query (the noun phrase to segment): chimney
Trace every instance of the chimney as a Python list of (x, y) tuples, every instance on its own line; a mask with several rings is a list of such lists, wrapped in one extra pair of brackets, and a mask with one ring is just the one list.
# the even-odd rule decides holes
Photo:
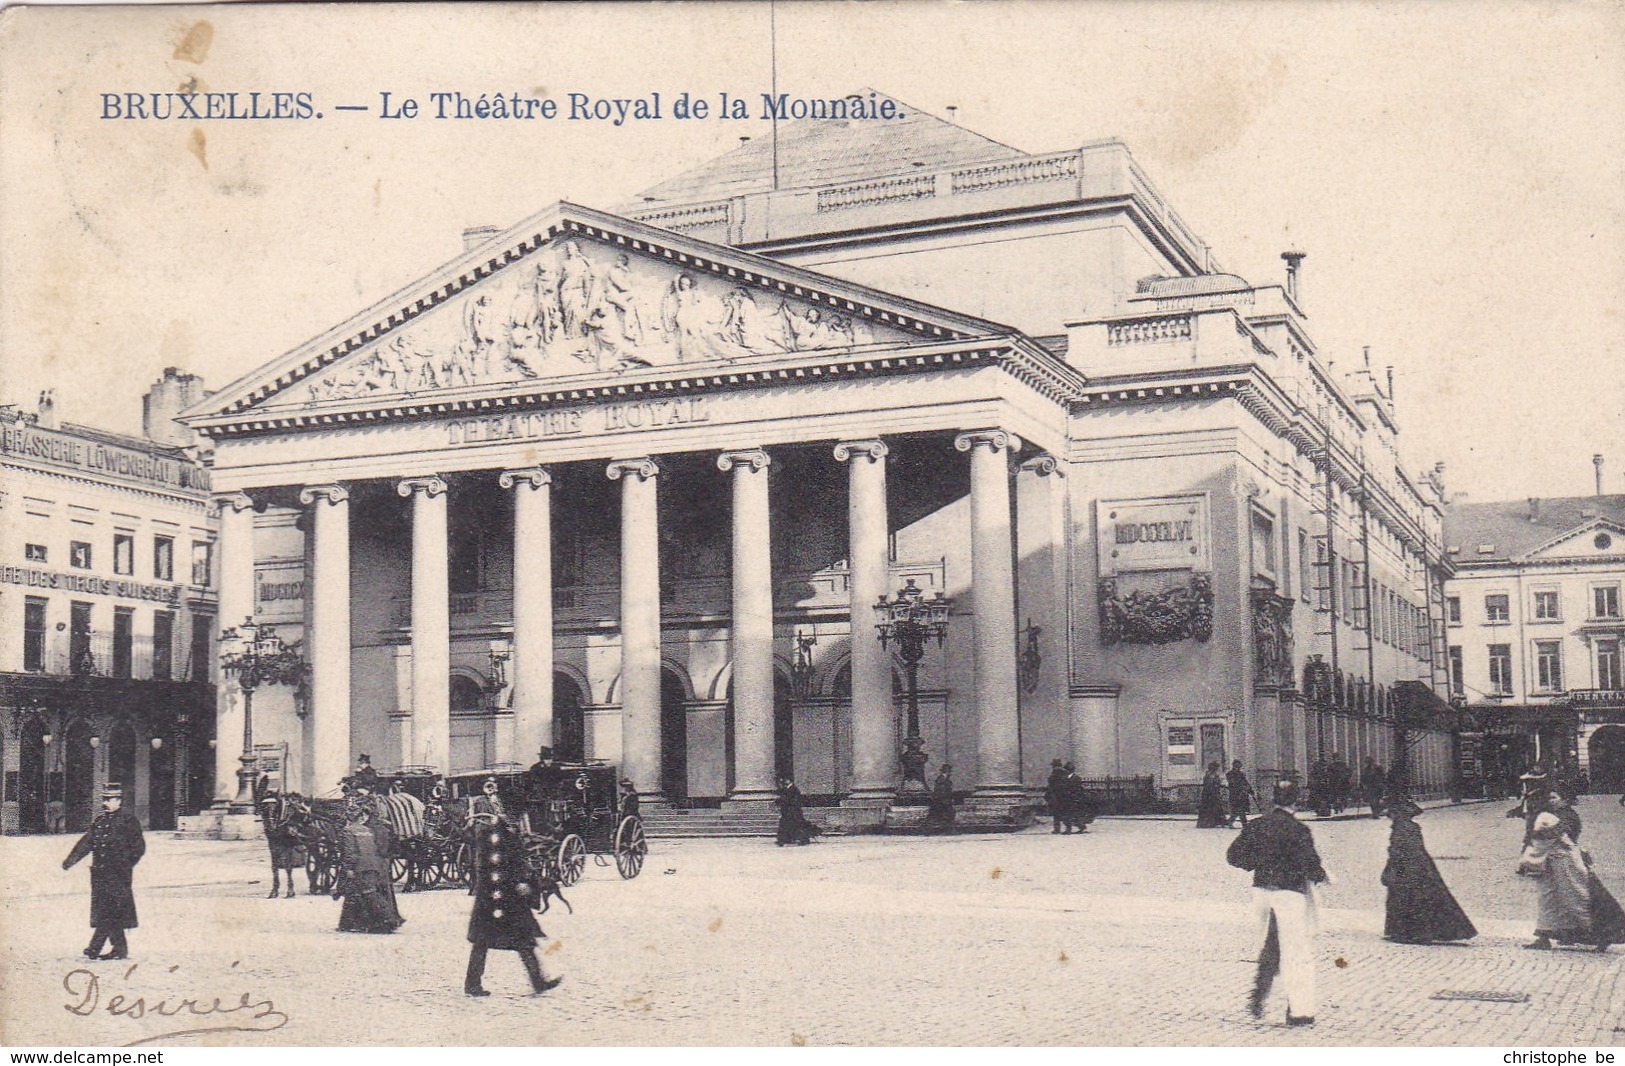
[(1595, 474), (1595, 493), (1599, 496), (1603, 496), (1603, 458), (1602, 454), (1594, 454), (1592, 458)]
[(40, 393), (37, 407), (36, 424), (42, 428), (51, 429), (58, 429), (54, 389), (45, 389)]
[(1299, 298), (1298, 278), (1302, 262), (1306, 257), (1307, 253), (1296, 251), (1288, 251), (1281, 254), (1281, 258), (1287, 263), (1285, 285), (1287, 296), (1295, 305), (1300, 303)]
[(1540, 507), (1541, 503), (1540, 498), (1532, 497), (1528, 499), (1529, 512), (1527, 517), (1530, 523), (1538, 523), (1540, 516)]
[(500, 228), (495, 226), (476, 226), (463, 229), (462, 238), (465, 253), (470, 252), (495, 239), (502, 232)]
[(183, 410), (202, 400), (207, 395), (202, 377), (168, 366), (160, 379), (153, 383), (143, 398), (143, 432), (148, 439), (167, 446), (184, 447), (196, 443), (195, 434), (174, 419)]

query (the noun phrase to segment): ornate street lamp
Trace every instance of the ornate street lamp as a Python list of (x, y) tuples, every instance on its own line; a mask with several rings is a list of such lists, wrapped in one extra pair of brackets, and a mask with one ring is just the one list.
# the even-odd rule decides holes
[(501, 640), (493, 640), (489, 643), (488, 654), (488, 679), (485, 685), (485, 692), (487, 709), (494, 712), (500, 709), (500, 695), (507, 684), (506, 671), (507, 665), (511, 658), (511, 645)]
[(926, 599), (913, 578), (908, 578), (905, 585), (891, 600), (881, 597), (874, 607), (881, 620), (875, 624), (883, 648), (895, 641), (904, 664), (907, 688), (907, 729), (904, 750), (900, 758), (903, 770), (902, 793), (925, 793), (929, 790), (923, 773), (926, 760), (919, 725), (918, 688), (918, 664), (923, 657), (925, 640), (934, 637), (939, 647), (944, 642), (952, 601), (938, 591), (930, 601)]
[(299, 651), (300, 641), (290, 646), (277, 637), (273, 626), (255, 623), (250, 617), (242, 625), (221, 633), (221, 647), (241, 648), (221, 655), (220, 666), (224, 673), (235, 678), (244, 698), (244, 729), (238, 792), (230, 807), (231, 813), (252, 813), (254, 809), (255, 759), (253, 747), (253, 692), (262, 685), (275, 684), (303, 687), (308, 668)]

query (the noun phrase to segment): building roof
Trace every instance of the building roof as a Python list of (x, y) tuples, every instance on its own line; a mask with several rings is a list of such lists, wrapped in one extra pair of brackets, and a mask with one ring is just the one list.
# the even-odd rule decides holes
[(1508, 562), (1522, 557), (1565, 534), (1601, 518), (1625, 525), (1625, 495), (1616, 494), (1478, 503), (1458, 503), (1447, 507), (1444, 518), (1444, 530), (1447, 549), (1456, 549), (1455, 558), (1458, 566)]
[[(1023, 158), (1025, 153), (876, 92), (877, 100), (893, 100), (904, 117), (892, 120), (808, 120), (779, 122), (777, 127), (779, 188), (816, 186), (924, 170), (928, 172), (966, 163)], [(771, 191), (774, 187), (773, 136), (765, 133), (702, 165), (646, 189), (626, 207), (633, 210), (651, 203), (678, 203), (716, 200), (742, 194)], [(872, 90), (866, 88), (852, 95), (868, 102)]]

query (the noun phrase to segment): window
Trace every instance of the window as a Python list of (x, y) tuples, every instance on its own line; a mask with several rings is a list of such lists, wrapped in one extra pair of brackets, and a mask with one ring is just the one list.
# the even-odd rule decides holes
[(1593, 586), (1593, 618), (1602, 619), (1612, 619), (1621, 617), (1620, 602), (1620, 589), (1618, 585)]
[(1621, 650), (1621, 641), (1617, 639), (1603, 639), (1597, 641), (1597, 688), (1607, 690), (1618, 690), (1625, 689), (1625, 675), (1622, 675)]
[(191, 584), (200, 587), (211, 587), (211, 545), (207, 542), (193, 541), (192, 546), (192, 573)]
[(92, 605), (87, 602), (75, 601), (70, 604), (70, 662), (71, 672), (82, 675), (96, 673), (95, 664), (91, 651), (91, 638), (90, 629)]
[(1464, 696), (1463, 648), (1457, 645), (1453, 645), (1448, 648), (1448, 662), (1450, 690), (1453, 696)]
[(1551, 621), (1560, 619), (1559, 596), (1557, 590), (1538, 590), (1533, 593), (1533, 612), (1535, 621)]
[(70, 566), (79, 569), (92, 569), (92, 558), (91, 545), (86, 542), (72, 541), (70, 545)]
[(194, 614), (192, 618), (189, 679), (198, 682), (208, 682), (211, 676), (211, 637), (215, 624), (214, 615)]
[(1461, 600), (1459, 596), (1448, 596), (1446, 600), (1446, 615), (1448, 623), (1452, 625), (1460, 625), (1462, 621)]
[(171, 680), (173, 676), (173, 653), (174, 613), (166, 611), (155, 611), (154, 618), (152, 656), (152, 678), (156, 680)]
[(1487, 621), (1493, 623), (1503, 623), (1509, 621), (1509, 597), (1505, 594), (1491, 594), (1485, 596), (1485, 609)]
[(1194, 725), (1169, 726), (1167, 736), (1167, 754), (1169, 766), (1194, 766), (1196, 762), (1195, 731)]
[(1512, 688), (1510, 644), (1490, 644), (1488, 648), (1489, 672), (1489, 693), (1493, 695), (1511, 695)]
[(1299, 594), (1301, 599), (1307, 603), (1310, 599), (1312, 590), (1315, 586), (1313, 559), (1309, 545), (1309, 536), (1306, 530), (1300, 528), (1297, 533), (1299, 569)]
[(120, 678), (128, 678), (132, 676), (133, 608), (115, 608), (112, 637), (112, 676)]
[(25, 602), (23, 654), (23, 670), (36, 672), (44, 670), (47, 625), (46, 620), (47, 602), (44, 598), (26, 597)]
[(113, 545), (113, 568), (115, 573), (121, 575), (134, 575), (134, 535), (129, 533), (115, 533)]
[(154, 543), (153, 575), (156, 580), (169, 581), (173, 580), (174, 564), (174, 543), (173, 538), (164, 536), (155, 536)]
[(1534, 641), (1536, 665), (1537, 686), (1539, 691), (1548, 692), (1563, 692), (1563, 685), (1561, 663), (1561, 641)]
[(25, 548), (25, 559), (29, 562), (46, 563), (48, 560), (48, 552), (45, 545), (37, 544), (27, 544)]

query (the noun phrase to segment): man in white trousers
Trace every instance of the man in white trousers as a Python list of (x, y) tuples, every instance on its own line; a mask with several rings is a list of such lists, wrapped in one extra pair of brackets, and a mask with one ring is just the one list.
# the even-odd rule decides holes
[(1262, 1017), (1264, 1003), (1276, 972), (1280, 973), (1288, 1001), (1286, 1025), (1305, 1026), (1314, 1024), (1316, 1001), (1313, 941), (1316, 923), (1316, 909), (1311, 885), (1329, 881), (1314, 845), (1310, 828), (1297, 820), (1298, 787), (1293, 781), (1281, 780), (1274, 786), (1271, 812), (1249, 822), (1227, 850), (1228, 864), (1252, 872), (1255, 907), (1267, 931), (1248, 1008), (1254, 1017)]

